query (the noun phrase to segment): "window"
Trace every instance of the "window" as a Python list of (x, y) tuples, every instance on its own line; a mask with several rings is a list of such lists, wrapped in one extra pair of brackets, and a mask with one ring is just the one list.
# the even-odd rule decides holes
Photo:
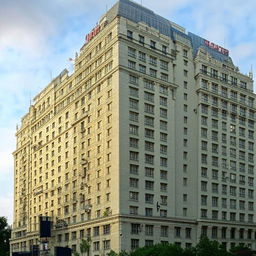
[(137, 77), (133, 75), (129, 75), (129, 82), (136, 85), (138, 84), (138, 77)]
[(130, 191), (129, 194), (129, 199), (132, 201), (138, 201), (138, 199), (139, 193), (137, 192)]
[(149, 116), (145, 116), (145, 119), (144, 124), (150, 126), (152, 126), (153, 128), (154, 124), (154, 118)]
[(138, 100), (130, 98), (129, 100), (129, 104), (130, 108), (137, 110), (138, 110), (139, 102)]
[[(167, 122), (165, 121), (160, 120), (160, 128), (161, 130), (165, 130), (166, 132), (167, 128)], [(166, 114), (167, 114), (167, 113), (166, 112)]]
[(168, 81), (168, 75), (164, 73), (161, 73), (160, 79), (164, 81)]
[(145, 62), (146, 60), (146, 54), (144, 52), (140, 52), (139, 50), (139, 60)]
[(161, 226), (161, 230), (160, 235), (162, 237), (168, 237), (168, 226)]
[(168, 62), (161, 60), (160, 61), (160, 68), (165, 69), (163, 70), (168, 70)]
[(153, 204), (154, 196), (153, 194), (145, 194), (145, 203)]
[(128, 56), (135, 58), (136, 58), (136, 49), (129, 47), (128, 48)]
[(135, 138), (130, 138), (130, 147), (138, 148), (138, 144), (139, 140)]
[(138, 135), (138, 129), (139, 127), (134, 125), (130, 125), (129, 128), (129, 133), (134, 135)]
[(153, 209), (151, 208), (145, 208), (145, 215), (148, 216), (153, 216)]
[(154, 190), (154, 183), (155, 182), (146, 180), (145, 183), (145, 189), (148, 190)]
[(165, 54), (167, 54), (167, 46), (163, 45), (162, 46), (162, 52)]
[(201, 191), (205, 191), (206, 193), (207, 189), (207, 182), (205, 181), (201, 181)]
[(161, 85), (160, 84), (159, 91), (162, 95), (163, 94), (168, 95), (168, 87)]
[(167, 167), (167, 158), (161, 157), (160, 158), (160, 165), (166, 167)]
[(145, 154), (145, 163), (148, 164), (152, 164), (153, 166), (154, 162), (154, 156), (153, 155)]
[(152, 40), (150, 42), (150, 46), (152, 49), (156, 49), (156, 42)]
[(154, 226), (152, 225), (145, 225), (145, 235), (149, 236), (153, 236), (153, 234)]
[(160, 108), (160, 117), (165, 118), (167, 118), (167, 109)]
[(140, 35), (139, 36), (139, 43), (143, 45), (144, 45), (145, 40), (144, 36)]
[(103, 246), (104, 250), (109, 250), (110, 248), (110, 240), (103, 240)]
[(186, 228), (185, 231), (185, 237), (187, 238), (191, 238), (191, 233), (192, 229), (190, 228)]
[(136, 62), (128, 60), (128, 67), (132, 69), (136, 69)]
[(148, 89), (152, 91), (154, 91), (155, 87), (154, 89), (154, 82), (150, 80), (144, 79), (144, 88)]
[(164, 210), (160, 209), (160, 217), (166, 218), (167, 216), (167, 210)]
[(134, 97), (138, 98), (139, 94), (139, 93), (138, 89), (131, 87), (129, 87), (129, 92), (130, 90), (129, 94)]
[(154, 137), (154, 130), (148, 129), (146, 127), (145, 132), (145, 137), (153, 139)]
[(152, 105), (145, 103), (144, 108), (145, 112), (147, 113), (154, 114), (154, 105)]
[(181, 228), (179, 227), (175, 227), (175, 237), (181, 237)]
[(167, 98), (160, 96), (160, 105), (165, 106), (167, 106)]
[(93, 229), (93, 235), (95, 236), (99, 236), (99, 226), (95, 227)]
[(139, 180), (135, 178), (130, 178), (130, 187), (137, 188), (138, 188)]
[(130, 151), (130, 160), (134, 161), (138, 161), (139, 159), (139, 153), (138, 152)]
[(154, 169), (152, 168), (146, 167), (145, 170), (145, 175), (146, 177), (150, 177), (153, 178), (154, 176)]
[(165, 183), (160, 183), (160, 191), (163, 192), (167, 192), (167, 184)]
[(206, 206), (207, 204), (207, 196), (205, 195), (201, 195), (201, 205)]
[(146, 72), (146, 66), (139, 64), (139, 70), (140, 72), (145, 74)]
[(130, 111), (129, 114), (129, 120), (134, 122), (138, 122), (139, 118), (139, 114), (135, 112)]
[(149, 72), (150, 76), (154, 77), (157, 77), (157, 70), (150, 68), (150, 74)]
[(148, 151), (154, 152), (154, 143), (153, 142), (145, 141), (145, 150)]
[(93, 242), (93, 250), (95, 251), (99, 251), (100, 249), (100, 243), (98, 240), (97, 242)]
[(129, 30), (127, 30), (127, 38), (132, 39), (133, 39), (133, 32)]
[(207, 210), (205, 209), (201, 209), (201, 218), (207, 218)]
[(145, 90), (144, 95), (144, 99), (151, 102), (154, 102), (154, 94), (152, 93), (146, 92)]
[(160, 141), (167, 142), (167, 134), (161, 132), (160, 135)]
[(131, 239), (131, 250), (135, 250), (135, 249), (139, 248), (139, 239)]
[(130, 206), (129, 209), (130, 214), (134, 215), (138, 215), (138, 207), (136, 206)]

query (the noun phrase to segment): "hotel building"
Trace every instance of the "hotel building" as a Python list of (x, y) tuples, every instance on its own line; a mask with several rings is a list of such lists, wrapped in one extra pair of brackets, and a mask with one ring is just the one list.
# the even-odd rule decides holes
[(252, 75), (241, 74), (230, 58), (229, 51), (192, 33), (188, 33), (180, 26), (129, 0), (119, 0), (99, 21), (99, 25), (86, 36), (86, 41), (75, 58), (74, 71), (71, 75), (66, 69), (36, 96), (27, 114), (23, 117), (21, 126), (17, 131), (17, 148), (13, 154), (15, 163), (14, 198), (14, 219), (11, 243), (11, 252), (29, 251), (32, 246), (46, 241), (39, 238), (39, 216), (49, 216), (52, 221), (52, 235), (47, 241), (51, 251), (56, 246), (67, 246), (80, 252), (81, 239), (90, 238), (90, 256), (104, 255), (112, 249), (116, 251), (133, 249), (157, 243), (175, 243), (185, 247), (195, 245), (203, 234), (217, 240), (228, 248), (241, 243), (256, 249), (254, 169), (255, 157), (255, 98)]

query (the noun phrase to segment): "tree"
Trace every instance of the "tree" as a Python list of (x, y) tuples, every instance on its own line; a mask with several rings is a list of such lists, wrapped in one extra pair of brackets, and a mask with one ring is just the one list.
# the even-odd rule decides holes
[(196, 246), (196, 255), (199, 256), (230, 256), (231, 254), (225, 250), (225, 248), (221, 246), (218, 242), (214, 240), (214, 241), (209, 240), (209, 238), (205, 236), (202, 236), (198, 244)]
[(10, 247), (9, 244), (9, 240), (11, 236), (11, 229), (7, 222), (7, 218), (3, 217), (0, 217), (0, 255), (3, 256), (9, 256)]
[(87, 240), (83, 239), (82, 240), (80, 244), (80, 251), (83, 256), (86, 251), (88, 256), (89, 256), (90, 246), (91, 246), (90, 242), (91, 242), (89, 238)]
[(256, 252), (254, 252), (248, 247), (243, 244), (236, 246), (230, 249), (231, 254), (233, 255), (240, 256), (240, 255), (243, 256), (250, 256), (254, 254)]
[(108, 253), (107, 252), (107, 256), (119, 256), (117, 253), (112, 250)]
[(76, 251), (74, 251), (73, 254), (75, 256), (80, 256), (80, 254)]

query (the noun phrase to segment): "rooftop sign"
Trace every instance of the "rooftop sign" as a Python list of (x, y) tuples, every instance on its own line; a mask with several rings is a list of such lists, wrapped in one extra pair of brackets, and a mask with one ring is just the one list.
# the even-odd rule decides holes
[(222, 54), (227, 56), (229, 55), (229, 51), (226, 49), (222, 47), (207, 40), (204, 40), (204, 44), (210, 48), (221, 53)]
[(95, 37), (107, 24), (107, 21), (103, 22), (102, 24), (98, 25), (94, 28), (93, 28), (91, 32), (86, 35), (85, 40), (86, 38), (86, 43), (87, 43)]

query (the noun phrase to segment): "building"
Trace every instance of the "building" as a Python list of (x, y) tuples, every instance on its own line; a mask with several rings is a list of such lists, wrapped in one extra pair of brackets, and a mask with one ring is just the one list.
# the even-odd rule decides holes
[(252, 75), (242, 75), (230, 59), (228, 50), (191, 33), (187, 33), (182, 27), (129, 0), (120, 0), (101, 19), (98, 25), (86, 37), (86, 41), (75, 60), (75, 71), (72, 75), (65, 70), (37, 95), (27, 114), (22, 119), (22, 124), (17, 133), (17, 148), (14, 153), (15, 167), (15, 190), (14, 219), (11, 246), (12, 251), (28, 251), (31, 246), (40, 243), (38, 227), (39, 216), (50, 216), (53, 222), (52, 236), (49, 240), (49, 247), (66, 246), (78, 250), (82, 238), (91, 237), (91, 256), (104, 255), (111, 249), (117, 251), (134, 249), (140, 246), (169, 242), (188, 247), (198, 242), (202, 234), (218, 240), (228, 248), (242, 242), (256, 250), (254, 169), (255, 155), (254, 135), (255, 103)]

